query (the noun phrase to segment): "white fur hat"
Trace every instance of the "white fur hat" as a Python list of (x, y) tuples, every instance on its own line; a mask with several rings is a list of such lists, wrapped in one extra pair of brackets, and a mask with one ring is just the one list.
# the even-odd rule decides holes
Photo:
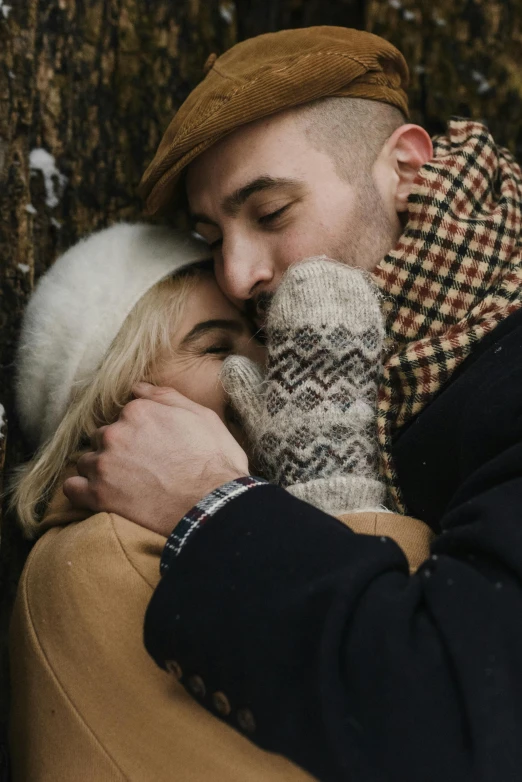
[(93, 375), (127, 316), (142, 296), (159, 281), (186, 266), (209, 257), (208, 245), (168, 228), (143, 224), (118, 224), (94, 234), (79, 242), (60, 257), (40, 280), (29, 302), (24, 316), (17, 358), (17, 402), (22, 428), (33, 445), (41, 444), (53, 434), (64, 415), (74, 383)]

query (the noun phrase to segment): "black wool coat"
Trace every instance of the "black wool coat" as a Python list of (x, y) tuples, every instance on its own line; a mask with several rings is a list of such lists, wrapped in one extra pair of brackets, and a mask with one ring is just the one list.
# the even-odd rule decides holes
[(402, 551), (393, 541), (355, 534), (338, 521), (273, 486), (257, 486), (230, 502), (193, 535), (157, 588), (149, 606), (145, 626), (145, 645), (161, 667), (175, 659), (189, 688), (196, 674), (204, 683), (198, 694), (203, 705), (212, 711), (217, 691), (225, 694), (233, 709), (224, 719), (262, 747), (286, 755), (323, 782), (514, 782), (522, 781), (522, 311), (508, 318), (483, 340), (441, 393), (397, 438), (394, 456), (409, 513), (427, 521), (438, 533), (430, 559), (411, 577)]

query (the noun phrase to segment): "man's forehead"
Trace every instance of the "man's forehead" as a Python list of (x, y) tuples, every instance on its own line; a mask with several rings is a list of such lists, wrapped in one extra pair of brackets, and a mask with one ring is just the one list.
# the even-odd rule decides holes
[(208, 197), (222, 199), (263, 179), (273, 187), (277, 184), (281, 186), (292, 185), (298, 180), (303, 178), (301, 170), (307, 154), (308, 145), (303, 135), (301, 145), (291, 124), (284, 122), (282, 117), (265, 120), (240, 128), (205, 151), (187, 167), (185, 182), (186, 191), (190, 202), (197, 202)]

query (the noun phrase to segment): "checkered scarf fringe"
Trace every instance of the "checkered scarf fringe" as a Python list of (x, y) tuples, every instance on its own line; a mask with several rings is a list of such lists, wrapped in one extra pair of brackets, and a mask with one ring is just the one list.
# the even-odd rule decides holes
[(522, 172), (510, 152), (496, 146), (487, 128), (479, 123), (452, 117), (448, 125), (447, 135), (434, 140), (434, 158), (420, 170), (409, 200), (409, 220), (397, 246), (385, 258), (373, 273), (384, 298), (383, 306), (386, 319), (387, 350), (378, 408), (378, 431), (390, 506), (401, 512), (407, 511), (400, 492), (392, 458), (392, 440), (397, 431), (421, 412), (433, 399), (478, 342), (500, 322), (522, 306)]

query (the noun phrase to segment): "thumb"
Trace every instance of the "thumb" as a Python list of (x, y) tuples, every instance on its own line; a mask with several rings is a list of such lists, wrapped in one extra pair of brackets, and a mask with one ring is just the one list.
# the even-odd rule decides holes
[(248, 358), (237, 356), (231, 356), (225, 360), (220, 376), (221, 381), (226, 392), (230, 399), (230, 403), (239, 416), (249, 438), (255, 440), (256, 431), (262, 414), (262, 391), (264, 379), (263, 375), (257, 364)]

